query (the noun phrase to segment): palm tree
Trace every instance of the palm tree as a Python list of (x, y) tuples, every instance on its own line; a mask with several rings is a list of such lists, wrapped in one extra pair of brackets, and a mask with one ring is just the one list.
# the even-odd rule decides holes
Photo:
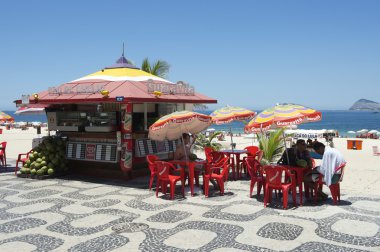
[(210, 147), (215, 151), (219, 151), (222, 147), (223, 146), (219, 143), (213, 141), (214, 139), (215, 138), (221, 134), (223, 132), (215, 131), (217, 132), (210, 133), (208, 137), (203, 134), (201, 134), (197, 135), (197, 136), (194, 147), (195, 150), (204, 150), (205, 147)]
[(284, 150), (283, 134), (284, 128), (283, 128), (270, 132), (268, 137), (265, 133), (257, 134), (257, 138), (259, 143), (259, 147), (263, 152), (263, 156), (262, 163), (264, 164), (268, 164), (275, 161), (281, 156)]
[(166, 78), (168, 74), (170, 66), (167, 62), (162, 60), (158, 60), (152, 64), (151, 63), (148, 58), (145, 58), (142, 63), (141, 70), (142, 70), (151, 74), (162, 78)]

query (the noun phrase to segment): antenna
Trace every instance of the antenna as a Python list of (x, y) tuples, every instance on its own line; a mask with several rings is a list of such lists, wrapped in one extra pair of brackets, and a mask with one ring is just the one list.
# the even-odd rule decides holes
[(123, 42), (122, 55), (124, 58), (124, 42)]

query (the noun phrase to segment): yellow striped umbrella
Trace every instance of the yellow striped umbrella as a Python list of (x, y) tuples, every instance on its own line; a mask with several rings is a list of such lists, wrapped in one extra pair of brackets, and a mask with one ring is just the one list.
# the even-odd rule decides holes
[(232, 106), (227, 106), (220, 109), (218, 109), (211, 113), (210, 115), (212, 118), (212, 122), (215, 124), (225, 124), (230, 123), (235, 120), (242, 121), (247, 121), (252, 119), (256, 113), (253, 111), (244, 108)]
[(153, 140), (162, 141), (166, 139), (173, 140), (181, 138), (183, 133), (187, 133), (196, 134), (208, 128), (211, 124), (211, 117), (203, 114), (194, 112), (186, 111), (179, 111), (167, 115), (157, 120), (154, 124), (149, 127), (149, 138)]
[(0, 112), (0, 123), (9, 122), (14, 122), (14, 118), (11, 116), (3, 112)]
[(245, 127), (245, 132), (257, 132), (262, 130), (266, 130), (272, 128), (278, 128), (310, 122), (315, 122), (321, 120), (322, 118), (321, 112), (301, 105), (293, 104), (280, 104), (265, 110), (255, 116)]

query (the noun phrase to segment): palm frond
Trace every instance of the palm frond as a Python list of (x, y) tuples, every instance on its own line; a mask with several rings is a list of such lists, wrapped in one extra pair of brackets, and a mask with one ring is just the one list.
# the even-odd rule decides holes
[(152, 65), (151, 66), (151, 71), (150, 73), (154, 75), (159, 77), (166, 78), (169, 71), (170, 66), (166, 61), (158, 60)]
[(274, 162), (282, 153), (284, 148), (283, 139), (283, 133), (284, 129), (279, 129), (269, 133), (268, 137), (265, 133), (257, 134), (257, 138), (259, 142), (259, 147), (263, 152), (263, 158), (268, 162)]
[(148, 58), (145, 58), (142, 63), (141, 70), (145, 71), (146, 72), (151, 73), (151, 66)]

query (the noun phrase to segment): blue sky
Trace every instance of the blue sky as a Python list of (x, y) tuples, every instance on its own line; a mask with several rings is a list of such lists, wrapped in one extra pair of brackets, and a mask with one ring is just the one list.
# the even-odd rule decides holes
[(78, 78), (112, 64), (120, 56), (122, 43), (126, 43), (126, 57), (139, 65), (144, 57), (167, 60), (171, 66), (169, 79), (173, 81), (184, 80), (195, 86), (197, 91), (218, 99), (218, 107), (228, 104), (257, 109), (268, 107), (278, 102), (294, 102), (320, 109), (346, 109), (359, 98), (366, 98), (380, 102), (379, 90), (380, 78), (380, 1), (352, 1), (346, 0), (326, 1), (245, 1), (241, 0), (227, 1), (220, 0), (198, 1), (88, 1), (15, 1), (2, 2), (0, 10), (0, 69), (1, 77), (0, 110), (15, 109), (12, 101), (24, 94), (33, 93)]

